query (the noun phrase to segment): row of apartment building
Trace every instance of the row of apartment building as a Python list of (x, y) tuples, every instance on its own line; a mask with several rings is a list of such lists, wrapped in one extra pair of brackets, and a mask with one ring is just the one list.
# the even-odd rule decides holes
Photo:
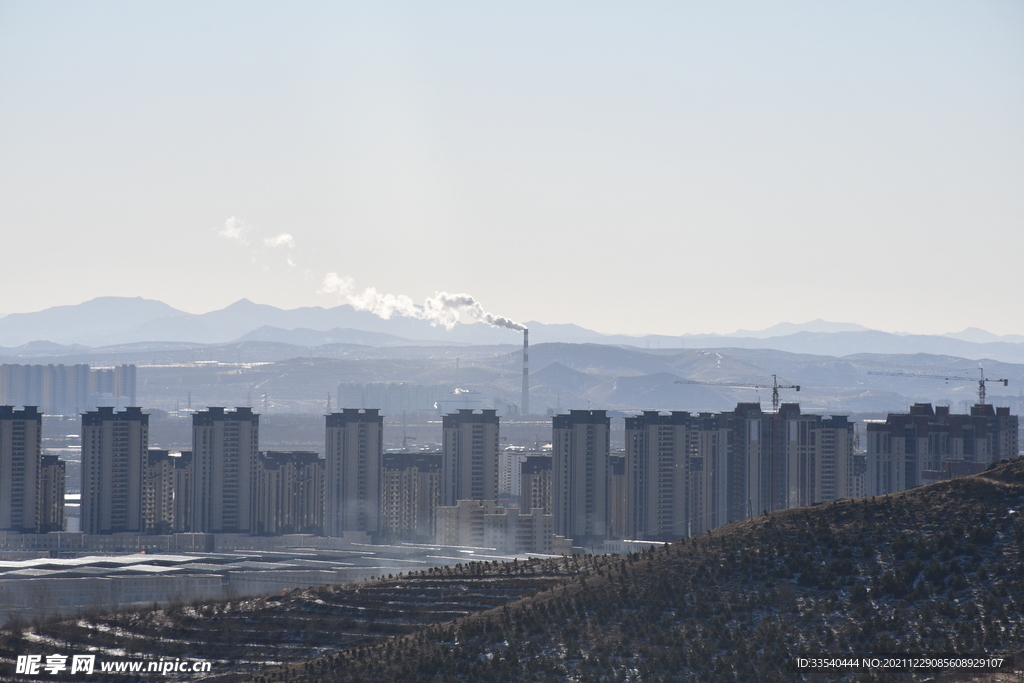
[(87, 364), (78, 364), (67, 366), (60, 364), (36, 365), (0, 364), (0, 405), (21, 406), (35, 406), (47, 414), (73, 416), (101, 405), (118, 405), (123, 407), (136, 405), (136, 366), (124, 364), (110, 368), (92, 368)]
[(853, 449), (854, 425), (844, 416), (802, 415), (798, 404), (783, 404), (778, 413), (764, 413), (757, 403), (740, 403), (733, 412), (705, 413), (644, 411), (640, 416), (626, 418), (625, 449), (621, 464), (607, 457), (609, 419), (603, 411), (575, 411), (554, 418), (552, 496), (557, 533), (576, 539), (604, 539), (621, 533), (632, 539), (667, 540), (684, 537), (760, 513), (859, 495), (859, 481)]
[(10, 406), (0, 405), (0, 530), (27, 531), (45, 533), (64, 529), (64, 501), (66, 466), (57, 456), (42, 454), (42, 415), (35, 406), (17, 410)]
[[(193, 415), (193, 449), (179, 454), (148, 447), (148, 416), (139, 408), (102, 408), (82, 415), (82, 479), (81, 530), (88, 534), (189, 532), (243, 534), (322, 533), (333, 537), (351, 533), (461, 545), (486, 545), (510, 552), (548, 552), (572, 541), (584, 544), (610, 539), (668, 540), (694, 534), (759, 513), (838, 499), (897, 491), (972, 467), (976, 469), (1017, 453), (1017, 418), (1003, 408), (976, 406), (970, 415), (950, 415), (948, 408), (915, 405), (909, 415), (890, 415), (886, 422), (869, 423), (867, 460), (854, 454), (854, 425), (845, 416), (804, 415), (797, 404), (783, 404), (778, 412), (763, 412), (757, 403), (740, 403), (733, 412), (705, 413), (646, 411), (625, 421), (625, 448), (620, 454), (610, 451), (610, 417), (603, 410), (573, 410), (553, 417), (551, 453), (526, 455), (500, 447), (500, 422), (495, 410), (461, 409), (442, 418), (443, 445), (441, 453), (383, 453), (383, 416), (375, 409), (347, 409), (325, 416), (325, 452), (259, 452), (259, 416), (249, 408), (211, 408)], [(0, 407), (0, 529), (28, 532), (62, 529), (63, 462), (40, 453), (42, 416), (36, 408)]]
[(912, 406), (907, 414), (890, 414), (885, 421), (868, 421), (866, 426), (867, 440), (866, 495), (879, 495), (895, 492), (954, 476), (980, 472), (992, 463), (1019, 456), (1018, 416), (1010, 414), (1010, 407), (994, 407), (989, 404), (975, 404), (968, 414), (952, 414), (948, 406), (933, 406), (927, 403), (919, 403)]

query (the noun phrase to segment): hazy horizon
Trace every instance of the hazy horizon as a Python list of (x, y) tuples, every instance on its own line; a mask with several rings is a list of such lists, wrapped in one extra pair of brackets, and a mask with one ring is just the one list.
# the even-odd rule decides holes
[[(881, 330), (864, 326), (854, 321), (839, 321), (817, 318), (800, 322), (780, 321), (760, 329), (740, 328), (729, 331), (686, 332), (674, 335), (661, 335), (682, 337), (695, 336), (737, 336), (748, 333), (753, 334), (774, 331), (778, 328), (806, 328), (819, 324), (831, 328), (849, 328), (835, 331), (875, 331), (898, 335), (907, 335), (922, 334), (940, 336), (977, 332), (995, 334), (988, 330), (972, 326), (961, 329), (935, 333), (916, 333), (899, 330)], [(53, 308), (73, 307), (99, 299), (140, 299), (165, 303), (159, 300), (141, 296), (133, 296), (108, 295), (70, 304), (59, 304), (35, 311), (19, 311), (12, 313), (0, 312), (0, 320), (12, 314), (36, 313)], [(198, 311), (181, 309), (172, 306), (175, 310), (191, 315), (199, 315), (219, 311), (244, 301), (259, 305), (272, 305), (245, 296), (222, 307)], [(658, 332), (612, 330), (585, 328), (591, 331), (610, 336), (631, 336), (636, 337), (655, 336)], [(316, 308), (327, 309), (351, 304), (344, 303), (316, 304), (309, 306), (297, 306), (293, 308), (280, 308), (285, 311), (303, 308)], [(576, 324), (571, 321), (544, 321), (530, 320), (525, 322), (549, 325)], [(488, 324), (466, 317), (461, 324)], [(789, 334), (789, 331), (779, 331), (779, 334)], [(1012, 334), (995, 336), (1016, 336)]]

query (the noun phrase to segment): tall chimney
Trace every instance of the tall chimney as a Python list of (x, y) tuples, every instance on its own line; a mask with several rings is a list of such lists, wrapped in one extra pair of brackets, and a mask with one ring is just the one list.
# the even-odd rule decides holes
[(529, 415), (529, 381), (528, 358), (528, 329), (523, 328), (523, 371), (522, 388), (521, 411), (523, 416)]

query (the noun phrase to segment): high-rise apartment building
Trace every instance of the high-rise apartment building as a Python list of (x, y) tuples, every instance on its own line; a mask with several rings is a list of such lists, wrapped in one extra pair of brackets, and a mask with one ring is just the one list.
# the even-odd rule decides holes
[(110, 368), (98, 368), (89, 372), (91, 401), (95, 403), (115, 403), (119, 405), (136, 405), (136, 366), (124, 364)]
[(851, 496), (854, 489), (853, 426), (845, 416), (802, 415), (798, 404), (783, 404), (777, 413), (763, 413), (757, 403), (739, 403), (733, 412), (693, 414), (679, 411), (664, 415), (652, 410), (626, 420), (626, 468), (629, 503), (627, 535), (641, 539), (668, 540), (697, 533), (769, 510), (778, 510)]
[(27, 406), (22, 411), (6, 405), (0, 407), (0, 529), (30, 533), (38, 531), (40, 525), (39, 512), (39, 503), (42, 415), (35, 406)]
[(927, 402), (911, 406), (909, 413), (889, 414), (885, 422), (868, 422), (867, 427), (867, 441), (865, 495), (880, 495), (899, 491), (930, 482), (962, 461), (984, 467), (1001, 459), (1018, 457), (1018, 416), (1011, 415), (1008, 407), (995, 408), (989, 404), (975, 404), (969, 414), (952, 414), (948, 406), (933, 406)]
[(347, 408), (326, 416), (326, 481), (324, 531), (327, 536), (341, 537), (346, 532), (361, 532), (375, 535), (381, 532), (381, 479), (383, 452), (383, 415), (378, 414), (378, 409), (364, 409)]
[(258, 471), (256, 535), (275, 535), (295, 533), (312, 534), (323, 534), (324, 486), (324, 461), (317, 452), (303, 451), (268, 451), (260, 454)]
[(383, 463), (381, 494), (382, 531), (388, 538), (426, 542), (433, 539), (435, 531), (435, 511), (441, 500), (441, 453), (385, 453)]
[(56, 455), (42, 455), (40, 463), (39, 507), (39, 533), (45, 533), (64, 530), (64, 502), (66, 479), (66, 463)]
[[(771, 433), (772, 415), (763, 413), (758, 403), (739, 403), (733, 412), (719, 414), (720, 427), (727, 429), (726, 466), (728, 470), (728, 483), (726, 487), (726, 516), (729, 521), (750, 517), (766, 509), (778, 509), (771, 502), (772, 490), (771, 485), (773, 468), (778, 469), (778, 460), (771, 448), (771, 439), (766, 437)], [(784, 404), (780, 413), (790, 404)]]
[(191, 477), (192, 451), (178, 452), (150, 448), (148, 452), (144, 469), (143, 488), (143, 520), (146, 533), (155, 534), (166, 534), (192, 531), (191, 522), (192, 500)]
[(148, 416), (138, 407), (129, 407), (121, 412), (115, 412), (113, 407), (101, 407), (82, 416), (81, 530), (88, 534), (103, 534), (144, 531), (143, 506), (143, 485), (145, 461), (148, 451)]
[(134, 405), (136, 396), (136, 367), (132, 365), (123, 365), (112, 368), (92, 369), (86, 364), (67, 366), (61, 364), (37, 365), (3, 364), (0, 368), (0, 403), (15, 406), (38, 406), (45, 414), (76, 415), (101, 405), (116, 405), (122, 407)]
[(499, 442), (499, 420), (495, 409), (483, 409), (478, 413), (470, 409), (459, 409), (457, 413), (443, 415), (442, 505), (455, 506), (459, 500), (476, 500), (497, 501), (499, 492), (498, 446)]
[(831, 501), (851, 496), (853, 491), (854, 460), (853, 455), (854, 426), (846, 416), (801, 415), (797, 404), (783, 404), (776, 419), (776, 431), (785, 447), (783, 460), (785, 464), (785, 507), (790, 508)]
[(508, 499), (517, 499), (521, 494), (521, 467), (528, 455), (520, 448), (506, 448), (498, 453), (498, 463), (499, 479), (498, 492), (499, 496)]
[(712, 413), (701, 413), (693, 417), (693, 431), (688, 435), (690, 458), (688, 465), (690, 472), (689, 479), (690, 517), (687, 523), (687, 535), (699, 533), (728, 523), (729, 444), (730, 440), (727, 421), (720, 416)]
[(556, 534), (581, 543), (605, 539), (609, 534), (609, 483), (610, 419), (604, 410), (571, 410), (569, 414), (553, 416), (552, 463), (553, 480), (552, 505)]
[(544, 514), (552, 514), (552, 457), (548, 455), (527, 455), (521, 466), (520, 509), (524, 514), (529, 514), (532, 509), (542, 509)]
[(608, 537), (612, 539), (623, 539), (631, 537), (628, 531), (628, 514), (629, 500), (625, 462), (626, 458), (622, 450), (609, 456), (609, 528)]
[(669, 540), (686, 535), (686, 525), (691, 515), (689, 494), (689, 435), (692, 430), (690, 413), (676, 412), (665, 415), (655, 411), (646, 411), (640, 416), (626, 418), (625, 467), (629, 504), (627, 528), (627, 538), (650, 540)]
[(172, 533), (174, 529), (174, 509), (175, 493), (174, 486), (175, 460), (168, 450), (150, 448), (147, 452), (143, 478), (143, 525), (146, 532), (152, 534), (163, 534)]
[(232, 413), (219, 406), (193, 414), (192, 511), (192, 530), (201, 533), (235, 533), (246, 534), (255, 532), (255, 492), (256, 488), (259, 418), (249, 407), (238, 407)]
[(193, 504), (193, 462), (192, 451), (183, 451), (176, 455), (172, 454), (173, 468), (173, 487), (174, 491), (173, 522), (172, 531), (176, 533), (191, 532), (193, 528), (192, 520)]

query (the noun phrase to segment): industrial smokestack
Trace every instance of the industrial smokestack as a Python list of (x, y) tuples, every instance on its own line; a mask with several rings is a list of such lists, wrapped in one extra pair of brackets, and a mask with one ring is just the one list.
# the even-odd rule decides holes
[(373, 287), (366, 288), (362, 293), (357, 293), (351, 277), (339, 277), (336, 273), (328, 273), (324, 280), (321, 293), (337, 295), (357, 310), (370, 312), (385, 320), (397, 315), (429, 321), (433, 325), (441, 325), (448, 330), (453, 329), (462, 314), (496, 327), (502, 327), (518, 331), (526, 327), (506, 317), (487, 312), (475, 298), (467, 294), (451, 294), (439, 291), (434, 297), (427, 298), (422, 305), (416, 305), (410, 297), (379, 292)]
[(528, 358), (528, 329), (524, 327), (523, 330), (523, 371), (521, 408), (523, 416), (529, 415), (529, 381)]

